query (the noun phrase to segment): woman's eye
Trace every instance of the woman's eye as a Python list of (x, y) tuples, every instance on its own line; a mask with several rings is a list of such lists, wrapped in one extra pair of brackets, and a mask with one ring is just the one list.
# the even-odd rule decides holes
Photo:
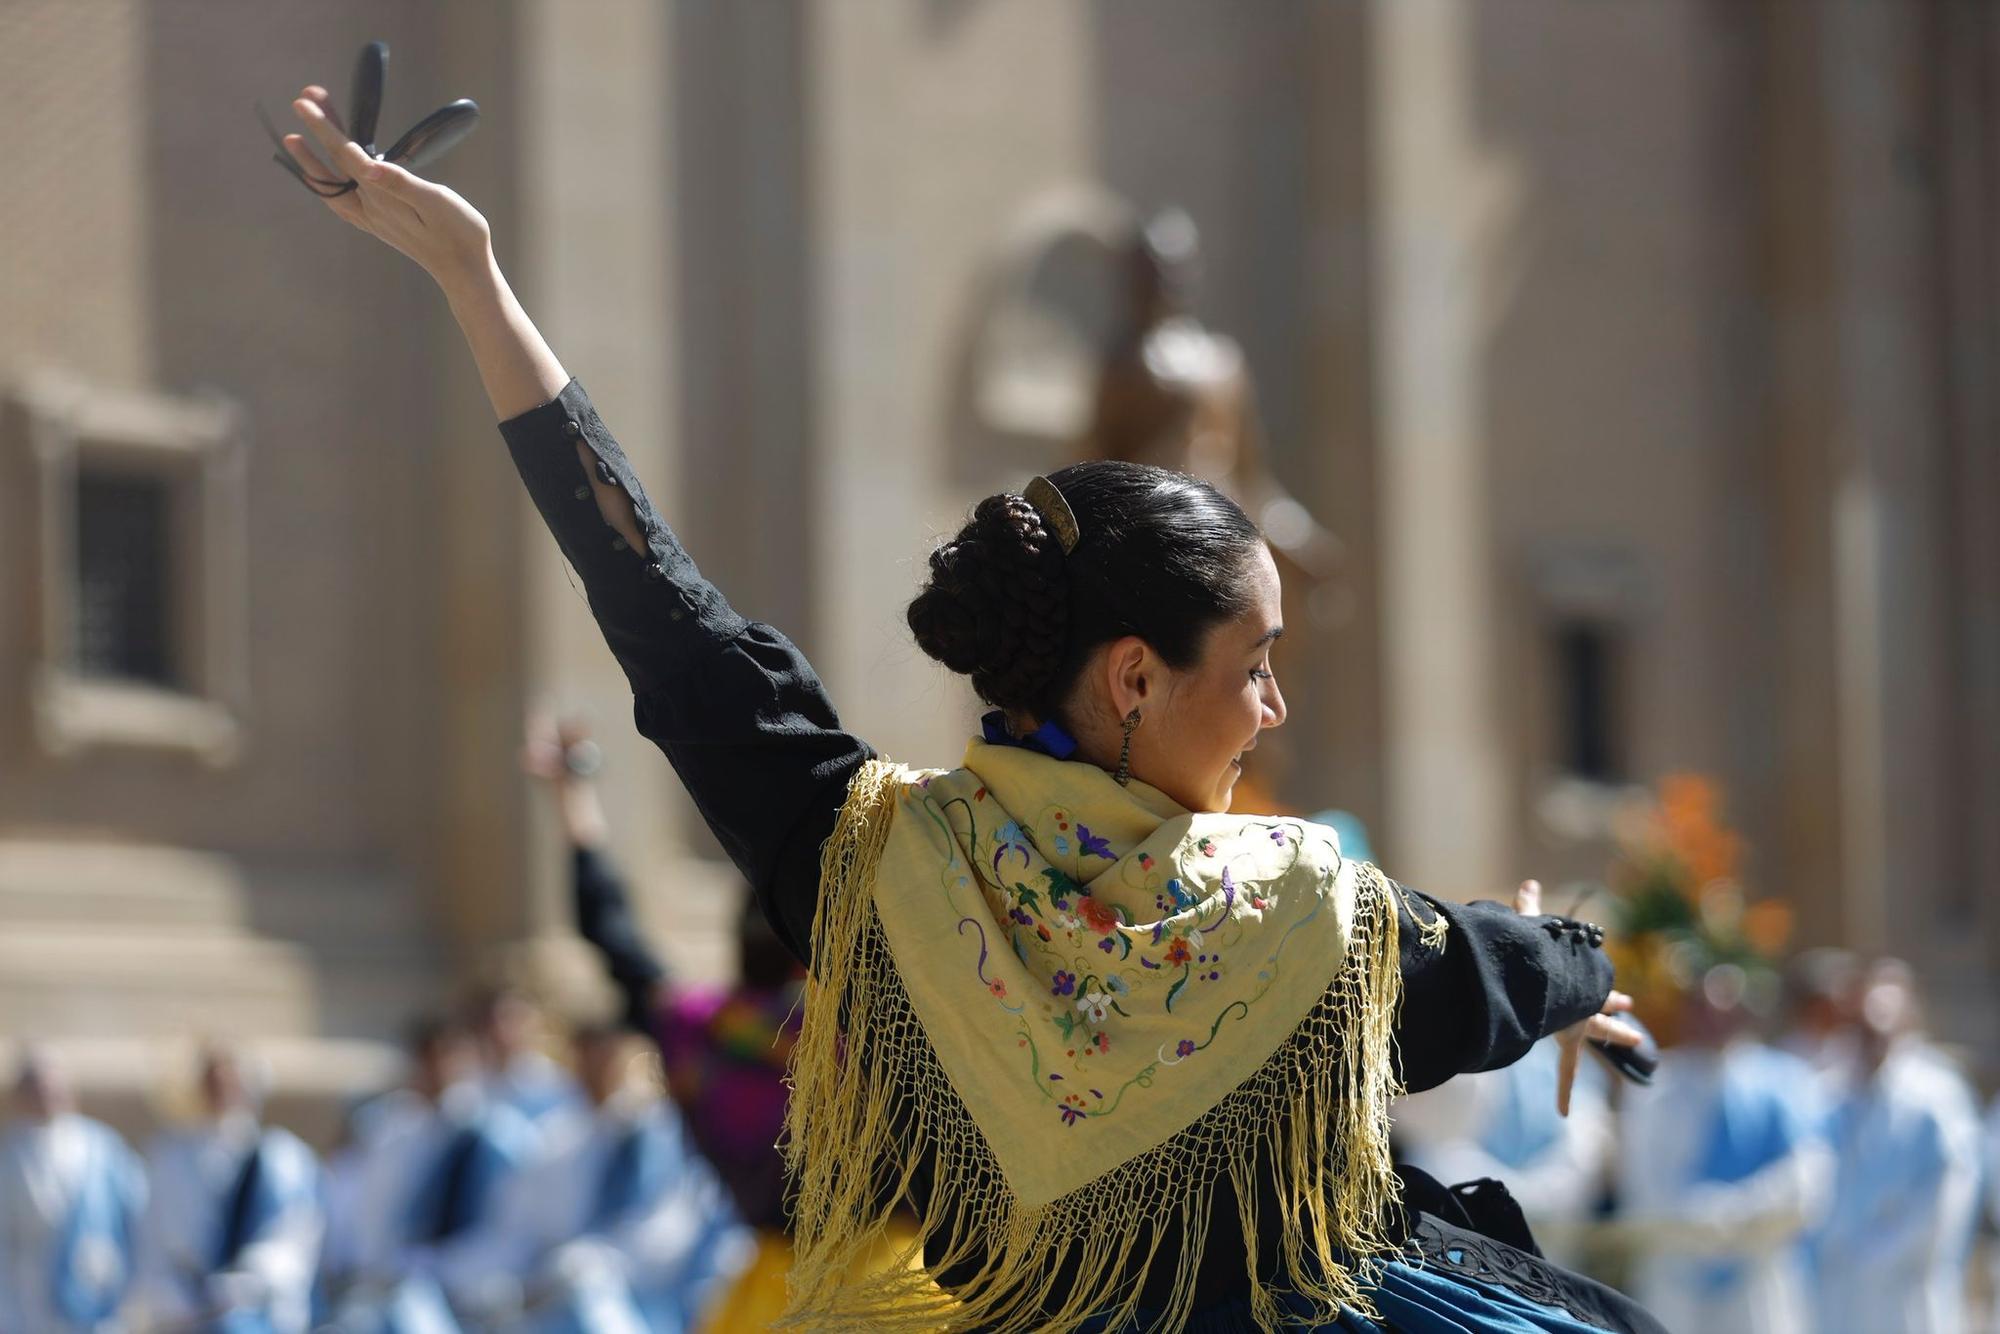
[(1268, 669), (1260, 668), (1250, 670), (1250, 675), (1252, 679), (1261, 681), (1274, 679), (1274, 673)]

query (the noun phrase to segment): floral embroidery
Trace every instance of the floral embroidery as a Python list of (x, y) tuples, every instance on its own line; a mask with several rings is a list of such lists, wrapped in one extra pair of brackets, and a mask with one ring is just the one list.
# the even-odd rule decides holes
[(1004, 981), (998, 978), (989, 980), (988, 989), (995, 997), (1004, 999), (1007, 993)]
[(1075, 975), (1066, 971), (1059, 970), (1054, 973), (1052, 980), (1052, 995), (1063, 996), (1073, 994), (1077, 979)]
[(1186, 937), (1176, 937), (1169, 944), (1165, 956), (1168, 963), (1175, 964), (1187, 964), (1193, 955)]
[(1181, 1058), (1185, 1058), (1193, 1054), (1197, 1049), (1195, 1042), (1188, 1038), (1183, 1038), (1176, 1045), (1176, 1055)]
[(1082, 856), (1098, 856), (1108, 860), (1116, 860), (1110, 850), (1108, 839), (1094, 836), (1087, 825), (1078, 824), (1077, 830)]
[(1091, 1024), (1102, 1024), (1105, 1020), (1109, 999), (1103, 992), (1092, 988), (1076, 1001), (1076, 1009)]
[(1102, 951), (1108, 954), (1114, 952), (1118, 943), (1112, 936), (1106, 935), (1098, 941), (1098, 948)]
[(1219, 980), (1222, 961), (1220, 951), (1199, 954), (1196, 960), (1197, 978), (1203, 981), (1214, 981)]
[(1093, 929), (1102, 934), (1109, 934), (1119, 923), (1119, 917), (1116, 910), (1091, 896), (1083, 896), (1078, 905), (1078, 911), (1083, 921)]
[(1058, 1108), (1064, 1125), (1072, 1125), (1087, 1114), (1081, 1098), (1072, 1094), (1065, 1096)]
[(1002, 861), (1011, 855), (1018, 856), (1023, 867), (1029, 865), (1031, 860), (1030, 847), (1026, 836), (1016, 821), (1009, 820), (1002, 825), (996, 836), (996, 845), (991, 864), (997, 874)]

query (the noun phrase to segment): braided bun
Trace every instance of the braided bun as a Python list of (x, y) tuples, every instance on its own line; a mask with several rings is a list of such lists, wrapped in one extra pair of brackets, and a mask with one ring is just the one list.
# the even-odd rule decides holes
[(957, 535), (931, 553), (929, 581), (907, 608), (907, 621), (921, 650), (955, 672), (969, 676), (976, 692), (991, 705), (1051, 717), (1058, 701), (1050, 698), (1064, 663), (1069, 637), (1070, 595), (1061, 547), (1038, 510), (1021, 495), (1001, 494), (983, 500)]

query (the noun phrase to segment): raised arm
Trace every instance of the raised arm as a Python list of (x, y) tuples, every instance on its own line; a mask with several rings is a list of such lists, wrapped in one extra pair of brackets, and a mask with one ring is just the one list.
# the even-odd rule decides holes
[(780, 632), (745, 620), (701, 574), (659, 514), (578, 380), (569, 376), (513, 295), (495, 261), (486, 220), (456, 192), (369, 156), (342, 131), (323, 88), (313, 86), (293, 104), (310, 137), (286, 135), (285, 147), (309, 174), (355, 179), (358, 189), (322, 200), (330, 211), (408, 256), (438, 283), (465, 335), (510, 453), (540, 515), (582, 581), (596, 621), (634, 690), (638, 729), (663, 748), (711, 828), (753, 887), (778, 933), (802, 960), (807, 954), (817, 894), (818, 849), (832, 829), (850, 777), (874, 752), (843, 728), (810, 663)]

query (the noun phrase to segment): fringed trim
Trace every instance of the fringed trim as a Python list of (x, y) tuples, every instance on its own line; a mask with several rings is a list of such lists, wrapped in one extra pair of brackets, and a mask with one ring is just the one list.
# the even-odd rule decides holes
[(1418, 924), (1420, 943), (1431, 952), (1440, 952), (1444, 949), (1449, 929), (1449, 922), (1442, 914), (1426, 906), (1420, 913), (1417, 904), (1407, 890), (1398, 885), (1413, 920)]
[[(1392, 1023), (1401, 998), (1397, 916), (1388, 882), (1374, 866), (1360, 865), (1347, 959), (1317, 1004), (1260, 1070), (1179, 1134), (1047, 1206), (1026, 1208), (1012, 1195), (986, 1142), (943, 1070), (901, 984), (874, 906), (873, 877), (903, 785), (903, 770), (877, 761), (858, 774), (825, 855), (803, 1032), (794, 1052), (785, 1149), (795, 1189), (795, 1258), (786, 1324), (816, 1330), (1069, 1330), (1096, 1314), (1116, 1329), (1133, 1317), (1141, 1283), (1154, 1261), (1174, 1267), (1164, 1326), (1177, 1327), (1189, 1314), (1216, 1185), (1226, 1173), (1238, 1200), (1254, 1316), (1266, 1329), (1298, 1320), (1281, 1312), (1277, 1290), (1296, 1292), (1317, 1306), (1313, 1319), (1330, 1323), (1344, 1306), (1374, 1315), (1365, 1293), (1367, 1265), (1394, 1250), (1388, 1235), (1399, 1204), (1389, 1148)], [(897, 1209), (908, 1207), (920, 1219), (919, 1238), (889, 1269), (868, 1269)], [(1256, 1274), (1259, 1230), (1280, 1229), (1281, 1274)], [(1257, 1175), (1277, 1173), (1278, 1217), (1259, 1217)], [(928, 1159), (936, 1168), (927, 1200), (912, 1197), (917, 1169)], [(1185, 1244), (1178, 1255), (1159, 1254), (1161, 1234), (1177, 1223)], [(922, 1264), (925, 1237), (941, 1252), (929, 1268)]]

